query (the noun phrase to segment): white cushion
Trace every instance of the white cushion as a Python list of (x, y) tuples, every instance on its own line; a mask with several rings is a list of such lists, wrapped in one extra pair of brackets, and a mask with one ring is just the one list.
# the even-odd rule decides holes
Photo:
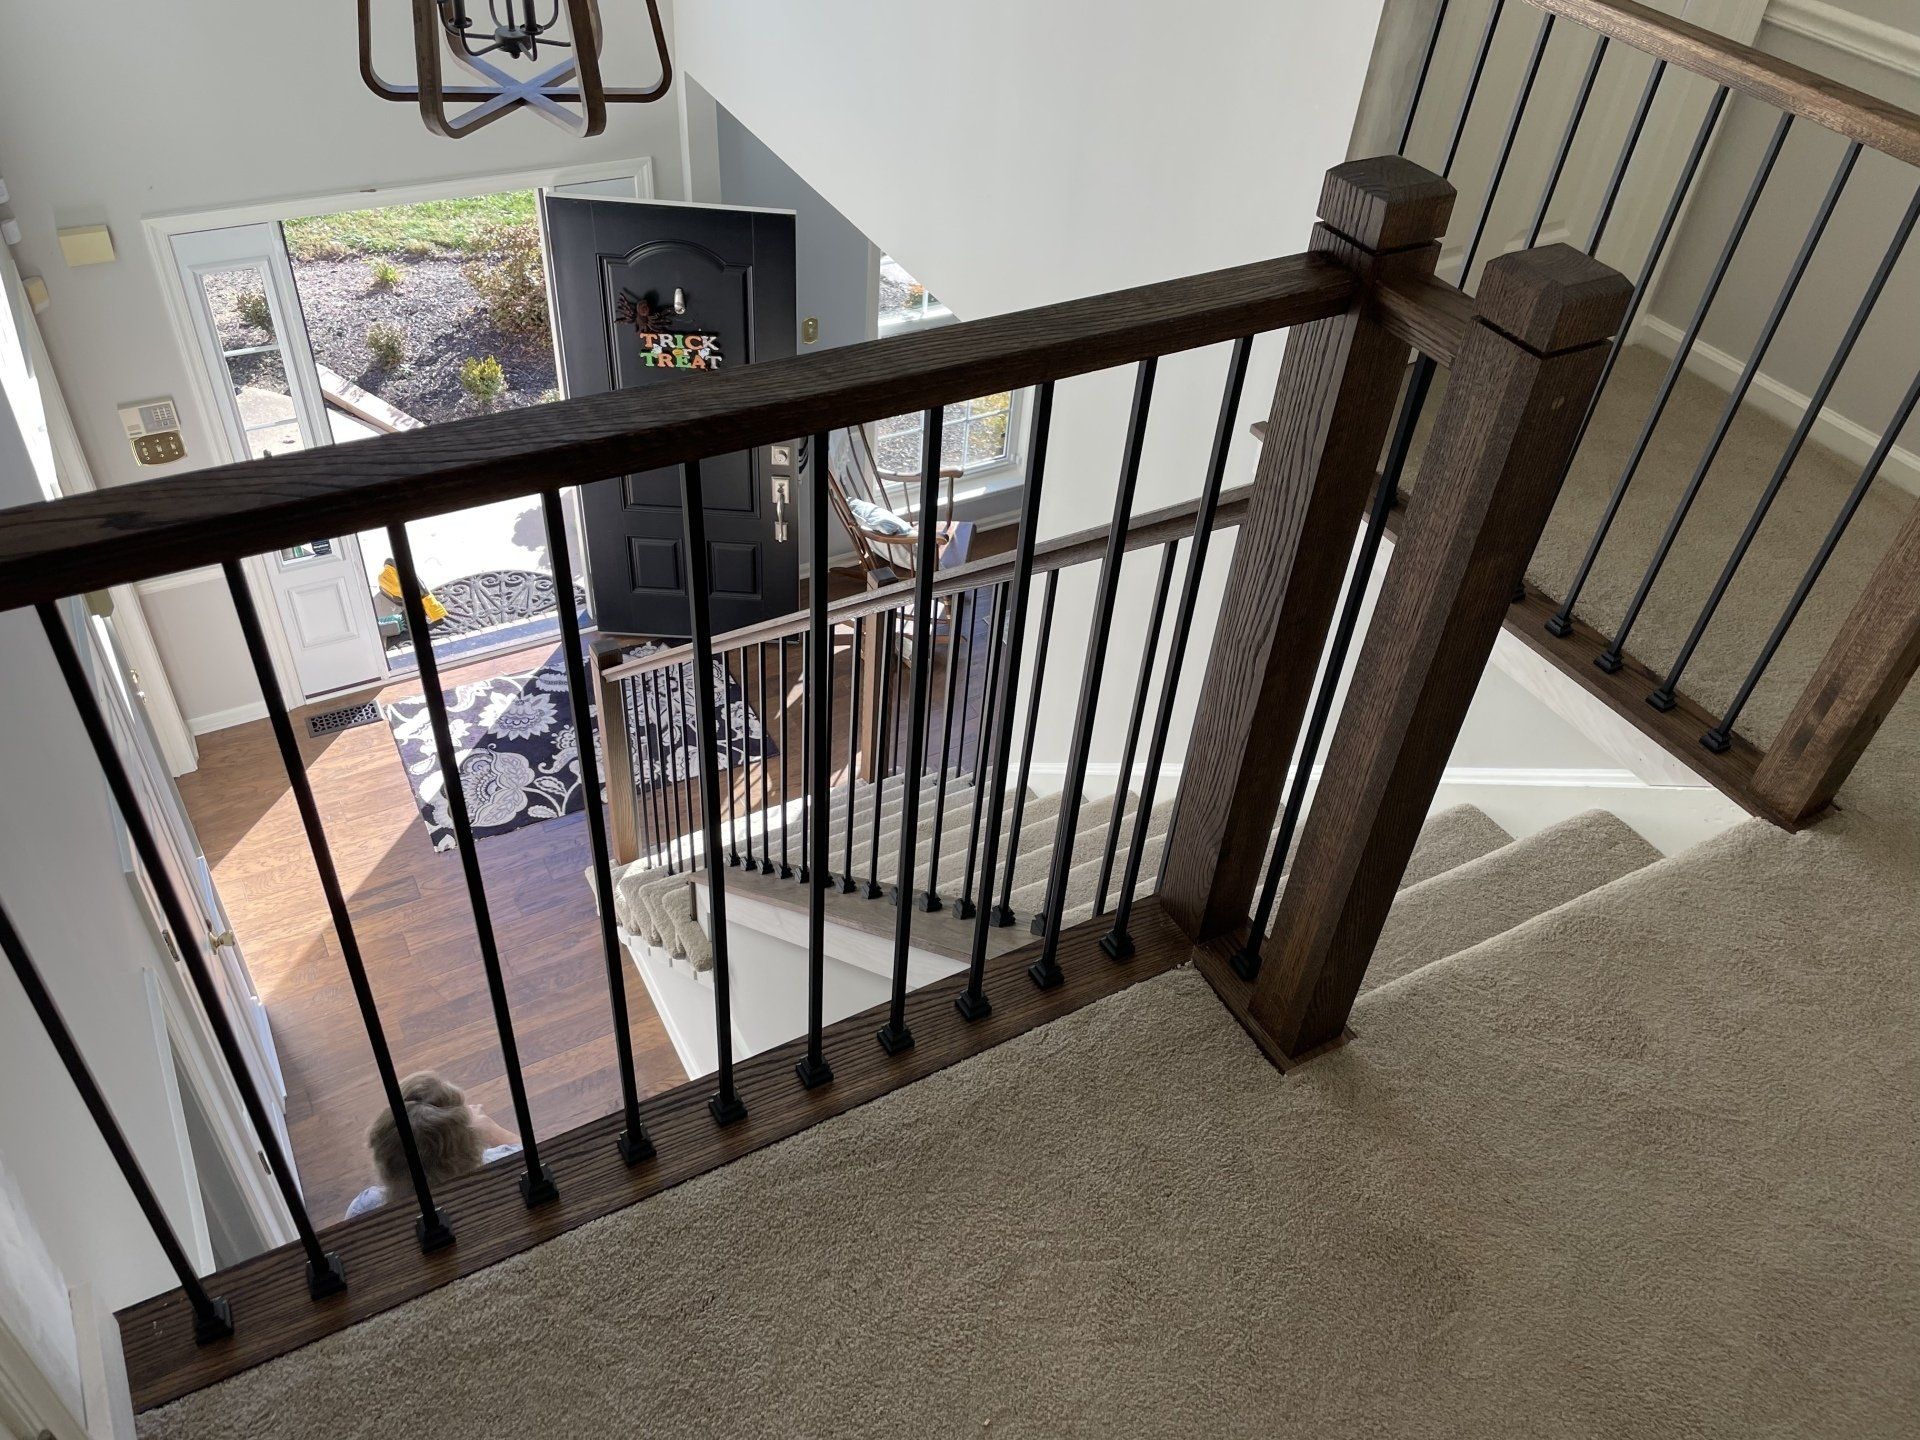
[(846, 503), (855, 520), (863, 529), (883, 535), (898, 536), (914, 533), (912, 525), (892, 511), (862, 499), (849, 497)]

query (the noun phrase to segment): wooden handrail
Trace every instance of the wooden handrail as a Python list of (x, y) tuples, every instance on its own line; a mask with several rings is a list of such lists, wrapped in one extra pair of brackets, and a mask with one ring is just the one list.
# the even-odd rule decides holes
[(1631, 0), (1527, 0), (1534, 7), (1568, 19), (1640, 51), (1806, 119), (1910, 164), (1920, 165), (1920, 115), (1789, 62)]
[[(1195, 498), (1138, 516), (1128, 530), (1126, 550), (1133, 551), (1190, 535), (1199, 502)], [(1100, 557), (1107, 538), (1105, 526), (1079, 531), (1036, 545), (1034, 567), (1036, 574), (1066, 568)], [(933, 588), (936, 596), (1000, 584), (1012, 578), (1014, 561), (1011, 554), (977, 560), (936, 573)], [(829, 624), (844, 624), (912, 601), (914, 582), (902, 581), (842, 598), (829, 604)], [(714, 649), (722, 651), (775, 641), (804, 633), (809, 622), (805, 610), (715, 636)], [(691, 645), (681, 645), (603, 669), (600, 679), (606, 684), (688, 661), (692, 653)], [(1214, 529), (1232, 528), (1242, 523), (1251, 485), (1223, 490), (1215, 516)]]
[(1349, 309), (1364, 282), (1330, 256), (1311, 252), (700, 377), (701, 382), (620, 391), (168, 477), (0, 511), (0, 609), (11, 608), (450, 510), (760, 446), (1002, 389), (1018, 388), (1326, 318)]

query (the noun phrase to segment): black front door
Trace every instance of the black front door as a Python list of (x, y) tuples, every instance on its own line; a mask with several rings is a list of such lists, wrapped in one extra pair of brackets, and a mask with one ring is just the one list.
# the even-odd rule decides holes
[[(796, 325), (794, 217), (789, 214), (546, 195), (543, 200), (562, 382), (569, 397), (645, 385), (708, 383), (716, 370), (794, 354)], [(591, 483), (582, 490), (594, 618), (604, 632), (680, 638), (689, 635), (680, 466)], [(701, 462), (715, 632), (789, 613), (798, 607), (797, 528), (790, 498), (791, 468), (764, 450), (708, 458)]]

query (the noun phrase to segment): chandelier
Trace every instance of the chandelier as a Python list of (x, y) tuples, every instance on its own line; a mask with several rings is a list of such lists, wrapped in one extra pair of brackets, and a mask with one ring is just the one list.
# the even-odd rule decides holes
[[(364, 82), (381, 99), (416, 104), (429, 131), (447, 138), (460, 139), (511, 112), (525, 107), (579, 138), (591, 137), (605, 130), (607, 104), (655, 102), (667, 95), (673, 74), (657, 0), (645, 0), (659, 63), (658, 82), (647, 88), (606, 87), (601, 78), (602, 24), (596, 0), (411, 0), (417, 83), (400, 85), (383, 79), (374, 68), (370, 0), (357, 0), (360, 69)], [(446, 56), (477, 83), (446, 84), (442, 62)], [(467, 108), (449, 114), (450, 102)]]

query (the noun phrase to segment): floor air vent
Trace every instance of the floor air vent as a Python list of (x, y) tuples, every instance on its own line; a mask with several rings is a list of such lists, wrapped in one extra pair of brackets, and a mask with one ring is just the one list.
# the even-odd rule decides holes
[(363, 702), (358, 704), (313, 715), (308, 718), (309, 734), (314, 737), (328, 736), (348, 729), (377, 722), (382, 718), (378, 705), (373, 702)]

